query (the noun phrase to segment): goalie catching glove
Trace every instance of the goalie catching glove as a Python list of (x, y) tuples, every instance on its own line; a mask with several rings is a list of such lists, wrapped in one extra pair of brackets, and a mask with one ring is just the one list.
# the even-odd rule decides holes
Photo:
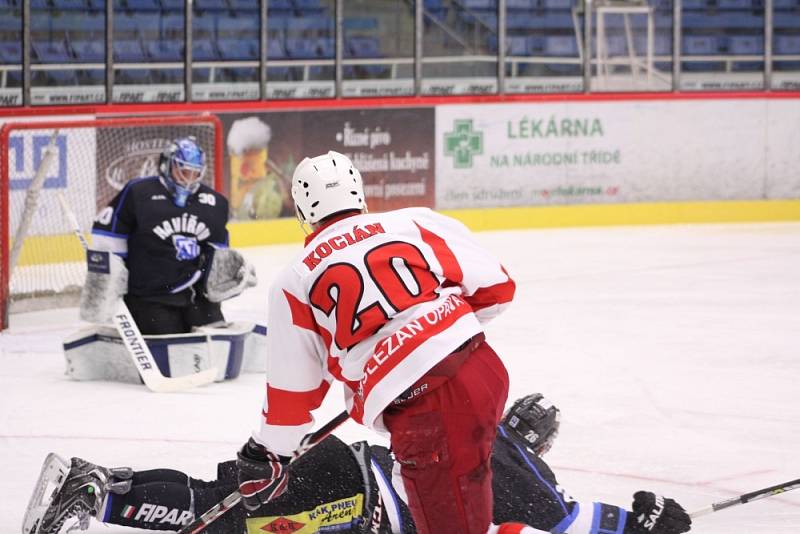
[(246, 261), (239, 251), (228, 248), (213, 248), (206, 262), (205, 285), (205, 294), (210, 302), (221, 302), (239, 295), (246, 289), (257, 285), (257, 279), (254, 266)]
[(626, 523), (625, 534), (679, 534), (689, 531), (691, 527), (691, 519), (682, 506), (672, 499), (663, 497), (650, 492), (640, 491), (634, 494), (633, 511), (628, 517)]
[(243, 504), (247, 510), (252, 511), (280, 496), (286, 491), (288, 484), (288, 465), (291, 459), (274, 453), (250, 438), (237, 455), (238, 481)]

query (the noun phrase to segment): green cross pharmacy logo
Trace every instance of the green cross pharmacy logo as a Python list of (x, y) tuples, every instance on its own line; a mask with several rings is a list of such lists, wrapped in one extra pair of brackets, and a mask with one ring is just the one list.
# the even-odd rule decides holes
[(444, 152), (445, 156), (453, 156), (453, 163), (455, 168), (471, 168), (473, 165), (473, 157), (483, 153), (483, 134), (481, 131), (473, 130), (473, 123), (472, 119), (458, 119), (454, 121), (453, 131), (444, 133)]

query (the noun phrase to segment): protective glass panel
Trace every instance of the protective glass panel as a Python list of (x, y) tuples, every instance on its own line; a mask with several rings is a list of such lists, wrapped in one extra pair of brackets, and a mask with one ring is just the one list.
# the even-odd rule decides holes
[(114, 18), (113, 49), (115, 68), (113, 100), (117, 102), (171, 102), (184, 100), (184, 35), (185, 27), (184, 4), (182, 0), (138, 0), (132, 1), (114, 0)]
[(65, 104), (96, 103), (105, 101), (105, 53), (104, 46), (105, 22), (104, 5), (90, 5), (82, 1), (61, 0), (52, 5), (41, 2), (32, 2), (30, 19), (31, 31), (31, 104)]
[(424, 0), (422, 92), (429, 95), (446, 94), (491, 94), (497, 92), (497, 57), (498, 11), (497, 0)]
[(682, 27), (681, 90), (757, 90), (763, 88), (764, 53), (764, 9), (762, 0), (684, 0), (682, 11)]
[(193, 5), (192, 32), (193, 100), (251, 100), (259, 98), (260, 32), (260, 0), (237, 0), (227, 3), (210, 0), (196, 0)]
[(344, 3), (343, 70), (343, 96), (410, 95), (414, 90), (414, 70), (413, 66), (414, 46), (414, 3), (357, 0)]
[(781, 90), (800, 90), (800, 0), (773, 0), (773, 29), (772, 52), (773, 56), (772, 67), (772, 89)]

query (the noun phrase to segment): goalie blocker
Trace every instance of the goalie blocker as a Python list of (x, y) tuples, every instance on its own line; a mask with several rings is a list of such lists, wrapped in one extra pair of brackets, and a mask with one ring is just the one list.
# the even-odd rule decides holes
[[(199, 327), (193, 333), (148, 336), (144, 338), (162, 374), (167, 377), (178, 377), (192, 374), (215, 367), (218, 371), (216, 381), (237, 378), (241, 372), (265, 372), (266, 352), (266, 326), (244, 322), (234, 322), (221, 327)], [(73, 334), (65, 339), (63, 343), (68, 375), (75, 380), (108, 380), (139, 384), (142, 380), (115, 327), (100, 325), (92, 325)]]

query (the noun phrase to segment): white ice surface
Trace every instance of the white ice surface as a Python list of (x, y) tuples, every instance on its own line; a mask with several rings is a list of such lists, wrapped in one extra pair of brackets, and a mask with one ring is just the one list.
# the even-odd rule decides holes
[[(800, 224), (688, 226), (498, 232), (479, 234), (479, 239), (502, 259), (519, 286), (513, 307), (489, 327), (488, 339), (511, 369), (511, 399), (533, 391), (544, 391), (562, 410), (562, 431), (547, 459), (564, 487), (577, 498), (627, 505), (634, 490), (648, 489), (674, 497), (689, 510), (800, 476)], [(19, 533), (23, 510), (45, 454), (50, 450), (107, 465), (128, 465), (135, 468), (174, 467), (202, 477), (214, 477), (216, 461), (231, 458), (258, 420), (263, 391), (263, 377), (252, 375), (182, 394), (152, 394), (142, 386), (98, 382), (82, 383), (66, 379), (60, 340), (79, 327), (76, 309), (13, 315), (11, 328), (0, 336), (0, 534)], [(800, 533), (800, 490), (698, 518), (693, 531), (707, 534)], [(276, 270), (299, 249), (298, 245), (244, 249), (245, 255), (257, 264), (261, 285), (224, 306), (229, 319), (265, 320), (265, 290)], [(344, 440), (381, 439), (350, 421), (338, 433)], [(341, 410), (342, 403), (334, 390), (316, 416), (320, 423)], [(122, 533), (133, 530), (94, 523), (89, 532)]]

